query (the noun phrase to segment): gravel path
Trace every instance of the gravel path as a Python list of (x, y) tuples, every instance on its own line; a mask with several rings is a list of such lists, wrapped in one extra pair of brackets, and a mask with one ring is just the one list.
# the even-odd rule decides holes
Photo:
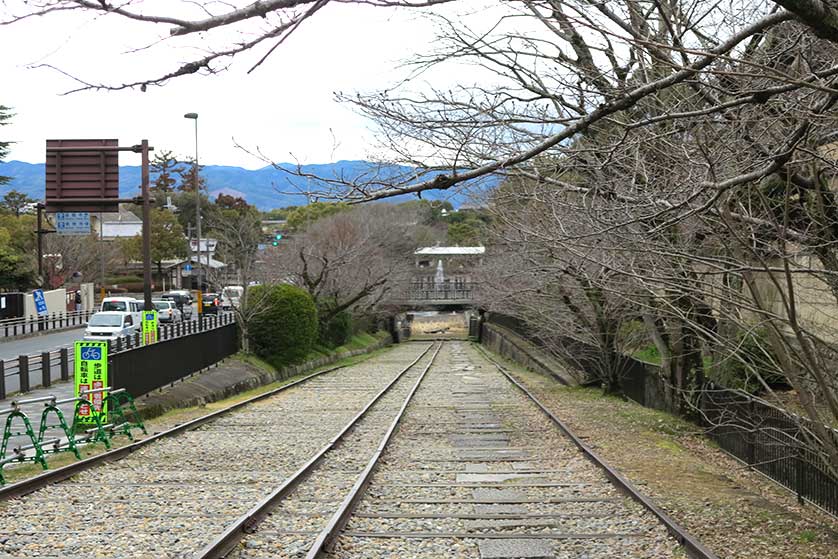
[[(223, 417), (198, 429), (153, 444), (121, 460), (85, 472), (20, 499), (0, 503), (0, 559), (32, 557), (47, 558), (103, 557), (162, 558), (190, 557), (291, 474), (327, 442), (392, 378), (426, 349), (429, 344), (406, 344), (365, 362), (317, 378)], [(351, 471), (359, 462), (347, 451), (342, 465)]]
[(678, 545), (654, 517), (634, 501), (618, 493), (598, 468), (588, 462), (542, 413), (468, 343), (447, 342), (410, 405), (392, 444), (388, 447), (368, 489), (336, 545), (335, 558), (388, 558), (433, 559), (443, 558), (538, 557), (602, 559), (620, 557), (655, 559), (684, 556)]

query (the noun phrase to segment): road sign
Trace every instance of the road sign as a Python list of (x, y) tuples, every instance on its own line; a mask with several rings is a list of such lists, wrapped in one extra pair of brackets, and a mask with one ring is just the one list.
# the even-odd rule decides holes
[[(84, 391), (104, 388), (108, 386), (108, 342), (90, 341), (75, 341), (74, 372), (75, 396), (79, 397)], [(107, 393), (102, 392), (84, 396), (93, 406), (82, 405), (78, 410), (78, 419), (81, 424), (96, 424), (97, 415), (103, 425), (107, 423), (107, 407), (104, 401)]]
[(37, 315), (40, 316), (44, 316), (48, 314), (47, 305), (43, 290), (38, 289), (33, 291), (33, 297), (36, 309)]
[(97, 139), (93, 140), (46, 140), (46, 212), (51, 213), (65, 210), (84, 211), (118, 212), (119, 186), (119, 154), (118, 141), (114, 139)]
[(185, 264), (183, 268), (184, 271), (189, 272), (193, 269), (192, 265), (190, 264)]
[(55, 220), (56, 230), (59, 235), (87, 235), (91, 234), (90, 212), (59, 212), (55, 214)]
[(145, 309), (142, 313), (142, 321), (143, 345), (148, 345), (157, 342), (158, 321), (157, 312), (156, 310), (146, 311)]

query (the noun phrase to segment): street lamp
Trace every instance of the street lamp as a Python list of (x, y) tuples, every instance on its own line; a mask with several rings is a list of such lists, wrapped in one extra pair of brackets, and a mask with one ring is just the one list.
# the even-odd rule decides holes
[(201, 249), (200, 243), (202, 238), (201, 223), (200, 200), (200, 196), (198, 172), (198, 126), (197, 128), (198, 117), (197, 113), (190, 112), (185, 114), (184, 118), (194, 120), (195, 146), (195, 152), (193, 174), (193, 187), (196, 197), (196, 206), (197, 244), (197, 262), (198, 266), (197, 270), (198, 286), (198, 290), (202, 291), (201, 282), (202, 272)]

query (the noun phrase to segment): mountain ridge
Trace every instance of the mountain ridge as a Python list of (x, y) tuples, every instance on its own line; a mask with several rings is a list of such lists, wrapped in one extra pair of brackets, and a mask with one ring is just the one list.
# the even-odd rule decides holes
[[(306, 192), (317, 190), (319, 181), (314, 178), (303, 177), (287, 172), (300, 170), (303, 174), (316, 176), (326, 180), (356, 180), (374, 176), (383, 179), (413, 172), (409, 167), (392, 165), (385, 167), (364, 160), (343, 160), (332, 163), (301, 165), (286, 163), (278, 164), (284, 171), (268, 165), (259, 169), (251, 170), (233, 166), (209, 165), (202, 166), (202, 174), (212, 199), (221, 193), (243, 197), (249, 203), (264, 211), (283, 207), (307, 204)], [(0, 176), (10, 176), (12, 180), (0, 188), (0, 198), (6, 191), (17, 190), (37, 200), (43, 199), (45, 170), (45, 163), (30, 163), (12, 160), (0, 163)], [(139, 195), (140, 166), (120, 166), (120, 196), (129, 197)], [(423, 197), (430, 200), (448, 200), (457, 208), (468, 200), (468, 196), (458, 191), (428, 191), (423, 193)], [(496, 176), (484, 181), (479, 188), (490, 188), (499, 182)], [(415, 199), (415, 195), (401, 195), (391, 199), (396, 202)], [(155, 176), (152, 172), (152, 182)]]

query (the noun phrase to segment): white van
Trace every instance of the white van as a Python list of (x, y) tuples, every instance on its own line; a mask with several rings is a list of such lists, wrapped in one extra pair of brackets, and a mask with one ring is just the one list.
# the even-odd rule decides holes
[(136, 332), (136, 323), (131, 312), (107, 311), (95, 313), (91, 316), (84, 334), (84, 340), (96, 340), (100, 341), (111, 340), (115, 340), (121, 337), (132, 335)]
[(104, 312), (129, 312), (132, 316), (135, 329), (139, 329), (141, 324), (141, 312), (143, 309), (143, 302), (133, 298), (125, 297), (107, 297), (103, 299), (100, 310)]
[(229, 310), (233, 307), (239, 307), (240, 303), (240, 299), (243, 294), (244, 288), (241, 286), (227, 286), (222, 289), (221, 305), (223, 310)]

